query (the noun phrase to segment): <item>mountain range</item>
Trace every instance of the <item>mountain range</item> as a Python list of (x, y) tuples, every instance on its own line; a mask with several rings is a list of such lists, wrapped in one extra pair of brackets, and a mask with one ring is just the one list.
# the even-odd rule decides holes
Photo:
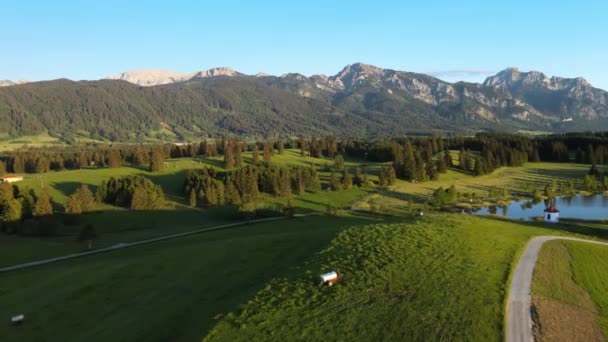
[(264, 74), (246, 75), (229, 68), (218, 68), (186, 74), (163, 70), (146, 70), (126, 72), (95, 81), (72, 81), (64, 79), (7, 86), (0, 88), (0, 120), (5, 123), (0, 128), (0, 133), (11, 137), (44, 133), (64, 138), (73, 136), (115, 141), (143, 141), (151, 139), (172, 139), (183, 140), (234, 134), (250, 136), (323, 135), (330, 134), (353, 137), (370, 137), (439, 132), (472, 132), (482, 130), (532, 130), (547, 131), (608, 130), (608, 92), (594, 87), (582, 78), (571, 79), (547, 76), (537, 71), (523, 72), (516, 68), (509, 68), (487, 78), (482, 84), (465, 82), (449, 83), (428, 75), (381, 68), (367, 64), (357, 63), (349, 65), (333, 76), (315, 75), (309, 77), (296, 73), (274, 76)]

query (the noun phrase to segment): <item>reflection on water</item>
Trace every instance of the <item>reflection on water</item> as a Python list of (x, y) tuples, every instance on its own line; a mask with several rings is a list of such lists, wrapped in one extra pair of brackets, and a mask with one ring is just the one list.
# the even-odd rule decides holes
[[(578, 195), (571, 197), (557, 197), (555, 204), (557, 209), (560, 210), (560, 217), (564, 218), (595, 219), (608, 219), (608, 197), (603, 195), (585, 196)], [(540, 200), (513, 201), (508, 205), (501, 206), (500, 209), (496, 206), (492, 206), (474, 211), (473, 214), (479, 215), (496, 214), (517, 219), (529, 219), (543, 215), (548, 203), (546, 200)]]

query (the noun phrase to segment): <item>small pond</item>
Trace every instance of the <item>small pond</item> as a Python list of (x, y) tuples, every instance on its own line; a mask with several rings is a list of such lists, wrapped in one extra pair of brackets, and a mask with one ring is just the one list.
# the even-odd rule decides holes
[[(560, 218), (568, 218), (592, 220), (608, 220), (608, 196), (601, 195), (585, 196), (578, 195), (571, 197), (557, 197), (555, 201), (555, 206), (560, 212)], [(503, 206), (493, 206), (472, 211), (473, 214), (480, 215), (494, 214), (516, 219), (530, 219), (543, 216), (546, 205), (546, 201), (521, 200), (523, 201), (514, 201), (507, 205)]]

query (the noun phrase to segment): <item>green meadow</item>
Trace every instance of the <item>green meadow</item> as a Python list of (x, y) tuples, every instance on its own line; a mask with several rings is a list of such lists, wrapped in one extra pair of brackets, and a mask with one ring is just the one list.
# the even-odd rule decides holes
[[(165, 170), (156, 174), (143, 169), (125, 166), (118, 168), (88, 168), (40, 174), (28, 174), (23, 182), (16, 183), (23, 190), (31, 189), (38, 193), (43, 186), (50, 187), (57, 212), (61, 212), (68, 197), (83, 184), (87, 184), (93, 192), (101, 182), (110, 178), (131, 175), (144, 175), (162, 187), (166, 197), (166, 209), (151, 211), (132, 211), (106, 204), (98, 204), (95, 211), (80, 216), (74, 224), (57, 223), (58, 236), (38, 238), (0, 235), (0, 242), (4, 246), (0, 250), (0, 267), (83, 251), (85, 246), (75, 240), (80, 228), (87, 223), (94, 224), (99, 237), (95, 242), (95, 247), (107, 247), (119, 243), (132, 242), (144, 239), (203, 228), (238, 221), (238, 208), (231, 206), (204, 208), (192, 208), (187, 205), (182, 193), (182, 188), (187, 170), (208, 167), (225, 171), (221, 158), (182, 158), (168, 160)], [(373, 187), (362, 187), (336, 192), (324, 190), (314, 193), (305, 193), (294, 196), (294, 204), (298, 213), (325, 212), (327, 207), (349, 209), (357, 201), (373, 191)], [(312, 161), (318, 166), (321, 183), (327, 183), (329, 178), (329, 169), (333, 164), (333, 160), (322, 158), (299, 157), (299, 151), (287, 150), (284, 155), (274, 154), (273, 163), (284, 165), (294, 165), (309, 166)], [(284, 206), (287, 199), (264, 194), (257, 206), (273, 208)], [(371, 165), (366, 168), (372, 179), (379, 166)], [(360, 161), (347, 160), (345, 165), (350, 168), (361, 165)], [(244, 158), (245, 162), (251, 161), (251, 153), (245, 153)]]
[[(0, 274), (0, 320), (24, 312), (27, 321), (19, 327), (0, 323), (1, 341), (77, 341), (144, 340), (148, 341), (311, 340), (501, 340), (503, 332), (504, 302), (510, 272), (526, 242), (535, 235), (574, 234), (606, 238), (606, 223), (569, 222), (556, 226), (431, 211), (427, 203), (436, 187), (455, 185), (459, 191), (486, 194), (491, 187), (506, 187), (517, 191), (543, 187), (554, 179), (561, 182), (581, 179), (588, 169), (586, 165), (541, 163), (529, 163), (521, 167), (499, 169), (480, 178), (453, 168), (436, 181), (417, 183), (399, 181), (390, 188), (367, 187), (293, 195), (297, 213), (326, 213), (328, 208), (339, 209), (326, 215), (303, 217), (269, 223), (240, 226), (7, 273)], [(98, 205), (95, 211), (80, 216), (76, 224), (59, 224), (58, 235), (51, 237), (25, 237), (0, 234), (0, 267), (83, 251), (86, 247), (75, 239), (82, 224), (94, 223), (99, 236), (94, 246), (103, 247), (238, 221), (237, 207), (189, 208), (181, 193), (186, 170), (207, 167), (225, 170), (220, 158), (186, 158), (169, 160), (160, 174), (126, 166), (113, 169), (87, 169), (30, 175), (18, 186), (39, 191), (43, 184), (50, 187), (59, 213), (68, 197), (83, 183), (94, 189), (111, 176), (142, 174), (161, 186), (166, 196), (166, 208), (153, 211), (132, 211), (108, 205)], [(286, 150), (283, 155), (274, 154), (273, 164), (309, 166), (314, 161), (323, 184), (327, 184), (334, 161), (324, 158), (301, 157), (298, 150)], [(362, 167), (374, 181), (382, 164), (347, 158), (346, 168)], [(318, 275), (334, 269), (343, 277), (334, 287), (319, 286)], [(285, 206), (286, 199), (263, 194), (260, 206), (272, 207)], [(424, 208), (425, 217), (413, 216), (416, 208)], [(243, 153), (245, 162), (251, 162), (251, 153)]]
[[(608, 267), (605, 262), (608, 258), (608, 247), (572, 241), (552, 241), (546, 243), (542, 249), (534, 276), (533, 285), (533, 294), (565, 304), (582, 310), (590, 314), (595, 319), (604, 337), (608, 335)], [(577, 320), (587, 316), (579, 317), (570, 315), (573, 324), (577, 324)], [(561, 312), (554, 312), (555, 316)]]
[[(0, 335), (9, 341), (43, 341), (50, 336), (61, 341), (160, 340), (297, 340), (339, 339), (358, 340), (394, 339), (461, 340), (498, 340), (502, 335), (503, 305), (507, 280), (516, 256), (531, 236), (556, 232), (537, 224), (513, 222), (479, 217), (436, 213), (420, 218), (409, 215), (399, 217), (355, 214), (339, 217), (317, 216), (247, 226), (171, 240), (0, 275), (0, 318), (24, 312), (28, 321), (22, 326), (0, 325)], [(320, 287), (317, 276), (329, 270), (337, 270), (343, 279), (333, 287)], [(582, 231), (578, 226), (563, 226), (564, 230)]]

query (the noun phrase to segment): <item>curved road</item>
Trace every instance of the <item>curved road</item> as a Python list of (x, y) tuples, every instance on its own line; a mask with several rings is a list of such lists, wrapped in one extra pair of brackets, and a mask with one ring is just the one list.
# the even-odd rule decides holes
[(531, 287), (534, 268), (541, 248), (544, 243), (551, 240), (566, 240), (583, 242), (604, 245), (608, 245), (608, 242), (602, 242), (569, 237), (555, 236), (538, 236), (531, 239), (528, 243), (523, 254), (519, 260), (512, 278), (509, 290), (509, 294), (506, 307), (506, 321), (505, 338), (507, 342), (528, 342), (533, 341), (531, 309)]

